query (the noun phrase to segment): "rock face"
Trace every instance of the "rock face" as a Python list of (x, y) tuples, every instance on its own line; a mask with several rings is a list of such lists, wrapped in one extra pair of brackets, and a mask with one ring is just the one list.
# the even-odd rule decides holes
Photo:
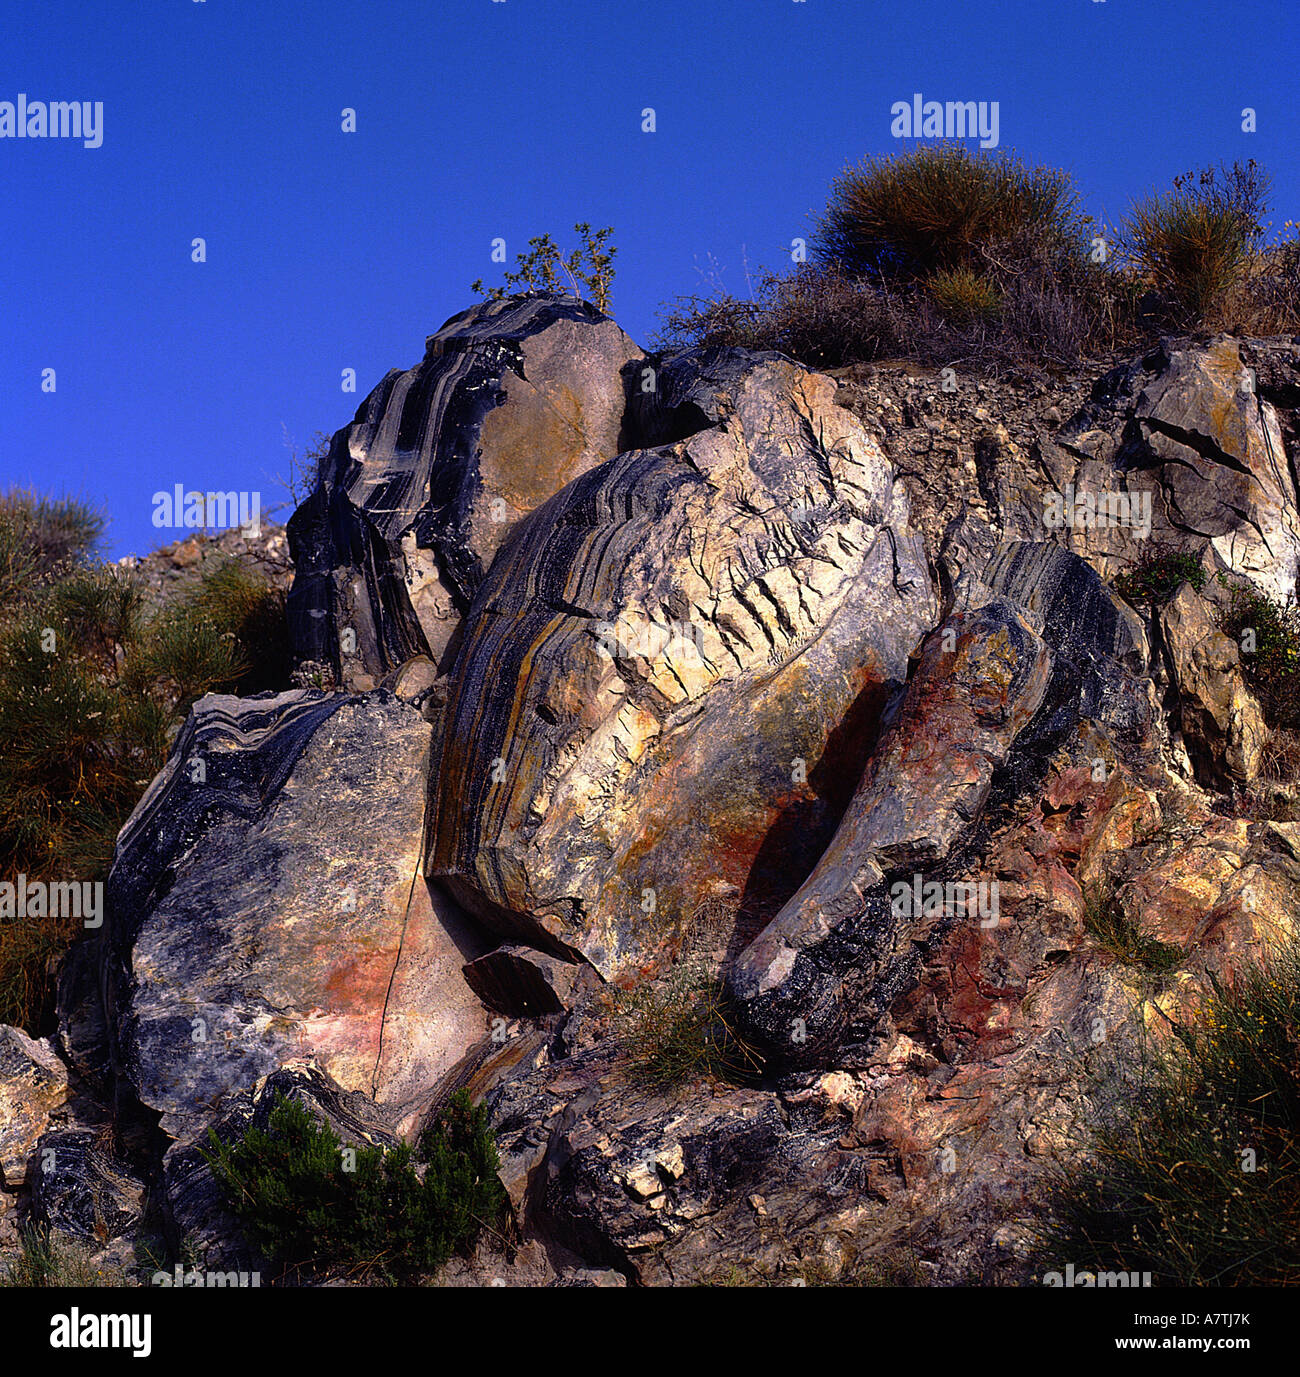
[(1184, 741), (1195, 769), (1209, 784), (1224, 787), (1232, 781), (1247, 782), (1257, 778), (1268, 733), (1259, 705), (1245, 687), (1237, 645), (1215, 626), (1209, 609), (1188, 583), (1183, 583), (1159, 614), (1160, 628), (1177, 696), (1176, 710)]
[(612, 320), (577, 299), (533, 295), (485, 303), (454, 316), (427, 342), (425, 358), (415, 369), (390, 371), (362, 404), (353, 423), (335, 435), (315, 493), (295, 514), (288, 529), (298, 574), (289, 601), (290, 625), (300, 658), (333, 665), (341, 683), (365, 689), (415, 654), (441, 661), (496, 549), (513, 524), (581, 473), (620, 452), (633, 367), (643, 356)]
[(54, 1112), (66, 1101), (68, 1089), (68, 1071), (48, 1041), (30, 1039), (21, 1030), (0, 1024), (0, 1191), (14, 1193), (28, 1184), (29, 1161)]
[(1052, 542), (1081, 556), (1108, 580), (1131, 568), (1153, 549), (1187, 552), (1213, 572), (1232, 571), (1283, 601), (1295, 586), (1300, 520), (1287, 445), (1293, 445), (1297, 400), (1300, 396), (1300, 345), (1289, 339), (1240, 341), (1218, 336), (1204, 344), (1169, 338), (1141, 358), (1120, 360), (1099, 375), (1094, 367), (1062, 380), (1030, 380), (996, 387), (953, 371), (945, 379), (918, 368), (856, 367), (836, 371), (842, 385), (837, 400), (865, 420), (902, 476), (944, 593), (983, 565), (1000, 542)]
[(311, 1055), (341, 1084), (391, 1106), (411, 1098), (455, 1061), (485, 1026), (485, 1014), (459, 974), (463, 963), (483, 950), (443, 898), (430, 893), (420, 873), (431, 727), (415, 711), (382, 692), (360, 698), (297, 691), (247, 700), (210, 696), (197, 703), (166, 765), (122, 831), (108, 893), (110, 920), (103, 941), (104, 975), (119, 1089), (160, 1114), (163, 1132), (184, 1140), (207, 1124), (215, 1100), (274, 1071), (289, 1057)]
[[(470, 610), (449, 694), (428, 870), (485, 923), (506, 936), (585, 958), (609, 979), (657, 957), (705, 895), (728, 892), (762, 905), (789, 874), (808, 867), (837, 819), (884, 703), (905, 677), (907, 655), (935, 615), (933, 595), (901, 490), (881, 455), (852, 417), (833, 405), (833, 384), (779, 357), (718, 353), (677, 355), (659, 368), (659, 416), (696, 420), (689, 438), (620, 456), (576, 480), (519, 525), (499, 552)], [(835, 739), (845, 721), (856, 739)]]

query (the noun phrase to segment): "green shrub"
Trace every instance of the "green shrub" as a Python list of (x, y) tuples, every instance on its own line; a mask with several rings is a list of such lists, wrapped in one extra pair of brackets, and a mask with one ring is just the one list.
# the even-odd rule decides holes
[(613, 261), (618, 249), (604, 246), (614, 230), (609, 226), (594, 232), (587, 222), (579, 222), (574, 228), (580, 244), (565, 258), (548, 233), (529, 239), (530, 252), (516, 255), (517, 271), (504, 273), (505, 287), (484, 288), (481, 278), (471, 284), (471, 290), (492, 299), (500, 299), (506, 295), (506, 286), (561, 293), (568, 291), (582, 297), (584, 286), (597, 310), (609, 312), (614, 271)]
[(1300, 1283), (1300, 953), (1291, 941), (1239, 977), (1232, 991), (1217, 984), (1195, 1023), (1177, 1026), (1166, 1048), (1108, 1068), (1096, 1096), (1111, 1103), (1086, 1145), (1089, 1161), (1054, 1173), (1047, 1196), (1051, 1217), (1040, 1233), (1042, 1265), (1058, 1271), (1067, 1262), (1082, 1270), (1151, 1272), (1155, 1286), (1280, 1285)]
[(1245, 679), (1258, 698), (1270, 725), (1291, 731), (1300, 729), (1300, 610), (1295, 603), (1282, 604), (1262, 593), (1246, 580), (1220, 575), (1220, 584), (1228, 590), (1230, 602), (1221, 619), (1221, 629), (1238, 644)]
[[(0, 633), (0, 778), (0, 875), (24, 874), (31, 880), (92, 882), (106, 878), (118, 832), (151, 779), (163, 765), (172, 736), (196, 698), (209, 690), (254, 691), (287, 679), (287, 635), (283, 629), (283, 597), (264, 581), (236, 566), (224, 566), (205, 576), (192, 591), (150, 617), (135, 583), (113, 566), (75, 567), (10, 606)], [(75, 918), (0, 922), (0, 1020), (35, 1031), (50, 1017), (55, 966), (79, 928)]]
[(327, 1125), (318, 1123), (301, 1104), (278, 1096), (266, 1129), (253, 1128), (235, 1145), (223, 1144), (210, 1129), (211, 1151), (203, 1152), (249, 1240), (267, 1256), (291, 1268), (377, 1276), (391, 1280), (432, 1272), (501, 1216), (507, 1200), (496, 1174), (500, 1164), (485, 1112), (461, 1090), (422, 1136), (415, 1153), (403, 1144), (387, 1151), (373, 1147), (356, 1148), (354, 1170), (345, 1171), (340, 1139)]
[(1117, 576), (1113, 582), (1114, 590), (1128, 602), (1160, 604), (1167, 600), (1183, 582), (1189, 582), (1198, 593), (1206, 582), (1206, 570), (1192, 553), (1149, 549), (1133, 568)]
[(1143, 934), (1135, 921), (1127, 915), (1114, 892), (1106, 888), (1095, 887), (1085, 893), (1085, 928), (1098, 947), (1122, 963), (1153, 976), (1163, 975), (1181, 965), (1186, 956), (1179, 948)]
[(1002, 306), (1001, 295), (988, 277), (969, 268), (939, 269), (926, 282), (927, 289), (941, 310), (960, 322), (989, 321), (997, 318)]
[(988, 255), (1007, 245), (1034, 238), (1059, 246), (1078, 240), (1083, 225), (1070, 179), (1063, 171), (1042, 167), (1029, 169), (1011, 153), (977, 154), (959, 145), (924, 145), (902, 154), (867, 159), (844, 170), (832, 183), (827, 210), (819, 220), (813, 251), (815, 260), (853, 274), (904, 281), (926, 280), (937, 272), (965, 268), (980, 271), (987, 265)]
[(49, 499), (20, 488), (0, 493), (0, 617), (44, 587), (53, 578), (69, 572), (91, 554), (103, 531), (103, 516), (77, 499)]

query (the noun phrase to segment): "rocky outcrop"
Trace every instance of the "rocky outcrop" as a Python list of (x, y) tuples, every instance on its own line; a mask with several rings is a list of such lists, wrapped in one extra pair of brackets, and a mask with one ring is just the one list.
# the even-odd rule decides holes
[[(739, 956), (729, 977), (750, 1031), (790, 1057), (825, 1059), (852, 1016), (861, 1017), (883, 990), (893, 993), (896, 978), (936, 917), (953, 916), (951, 903), (928, 907), (913, 901), (916, 881), (941, 869), (981, 814), (996, 771), (1041, 703), (1052, 666), (1047, 645), (1004, 600), (972, 613), (957, 613), (927, 640), (898, 717), (880, 744), (841, 825), (813, 873), (789, 903)], [(978, 900), (965, 917), (978, 921)]]
[(706, 895), (728, 893), (761, 907), (815, 860), (866, 757), (879, 711), (905, 677), (907, 656), (935, 614), (934, 600), (903, 495), (878, 450), (850, 415), (833, 405), (833, 384), (780, 358), (732, 353), (675, 356), (659, 368), (660, 414), (696, 417), (697, 432), (677, 442), (620, 456), (574, 482), (520, 525), (502, 547), (471, 608), (448, 698), (428, 870), (483, 921), (508, 938), (583, 957), (610, 979), (656, 959)]
[(297, 691), (247, 700), (210, 696), (197, 703), (167, 762), (122, 832), (108, 894), (110, 920), (102, 940), (103, 976), (119, 1093), (158, 1113), (164, 1134), (186, 1140), (206, 1126), (214, 1102), (299, 1056), (313, 1056), (341, 1085), (392, 1106), (415, 1098), (483, 1031), (486, 1015), (461, 978), (461, 966), (484, 949), (446, 900), (425, 886), (421, 869), (431, 728), (416, 711), (383, 692), (360, 698)]
[(300, 658), (332, 665), (341, 684), (371, 689), (384, 675), (418, 653), (442, 663), (493, 554), (514, 523), (580, 474), (619, 453), (635, 365), (644, 357), (613, 321), (579, 299), (533, 295), (483, 303), (453, 317), (427, 341), (424, 361), (412, 370), (391, 370), (362, 404), (352, 424), (335, 434), (315, 492), (296, 512), (288, 528), (297, 574), (289, 602), (290, 627)]
[(1099, 376), (1095, 366), (1058, 379), (1028, 377), (997, 384), (950, 369), (937, 372), (912, 366), (856, 366), (839, 371), (839, 402), (862, 417), (900, 473), (944, 592), (979, 569), (999, 543), (1051, 541), (1081, 556), (1108, 580), (1133, 567), (1152, 549), (1185, 552), (1212, 570), (1245, 576), (1262, 591), (1284, 600), (1295, 584), (1300, 528), (1294, 472), (1286, 446), (1293, 443), (1300, 371), (1300, 346), (1288, 338), (1244, 341), (1218, 337), (1205, 342), (1171, 339), (1137, 359), (1116, 358)]
[[(21, 1217), (122, 1249), (148, 1234), (221, 1268), (265, 1268), (240, 1235), (201, 1152), (209, 1128), (231, 1141), (289, 1094), (350, 1143), (409, 1143), (457, 1088), (488, 1106), (518, 1231), (448, 1265), (445, 1285), (668, 1285), (703, 1281), (1028, 1282), (1027, 1242), (1048, 1168), (1077, 1156), (1115, 1073), (1271, 943), (1292, 933), (1300, 892), (1300, 824), (1234, 815), (1235, 789), (1259, 774), (1266, 727), (1216, 620), (1216, 579), (1159, 605), (1129, 606), (1106, 582), (1159, 546), (1284, 595), (1299, 551), (1293, 471), (1300, 352), (1292, 341), (1169, 340), (1146, 355), (1050, 382), (925, 381), (887, 367), (816, 374), (779, 355), (707, 349), (644, 357), (610, 320), (575, 300), (534, 294), (476, 307), (447, 322), (416, 369), (389, 374), (333, 443), (318, 490), (292, 521), (299, 654), (331, 665), (348, 689), (200, 700), (119, 840), (104, 924), (65, 966), (52, 1042), (0, 1029), (0, 1244)], [(639, 1010), (666, 1040), (726, 1021), (753, 1057), (669, 1087), (649, 1076), (627, 1021)], [(705, 994), (683, 1013), (681, 973), (699, 970)], [(1161, 950), (1110, 939), (1098, 912)]]

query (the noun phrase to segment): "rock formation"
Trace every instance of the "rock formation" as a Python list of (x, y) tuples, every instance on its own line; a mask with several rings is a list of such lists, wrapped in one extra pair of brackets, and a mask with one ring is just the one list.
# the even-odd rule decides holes
[[(277, 1092), (299, 1099), (349, 1143), (408, 1143), (457, 1087), (488, 1106), (519, 1236), (448, 1264), (444, 1284), (681, 1284), (728, 1274), (957, 1282), (1020, 1282), (1043, 1169), (1076, 1149), (1093, 1069), (1179, 1017), (1291, 925), (1300, 895), (1300, 823), (1235, 812), (1236, 791), (1259, 782), (1269, 733), (1234, 644), (1217, 629), (1218, 580), (1183, 586), (1162, 606), (1125, 603), (1112, 581), (1157, 546), (1281, 597), (1294, 588), (1300, 532), (1295, 483), (1300, 347), (1290, 341), (1178, 340), (1059, 379), (998, 384), (886, 366), (815, 373), (779, 355), (717, 349), (645, 355), (607, 318), (576, 299), (530, 294), (463, 311), (432, 336), (418, 368), (388, 374), (334, 441), (315, 492), (290, 521), (297, 657), (331, 667), (339, 688), (200, 699), (118, 841), (105, 925), (73, 949), (49, 1040), (0, 1028), (0, 1248), (26, 1218), (126, 1251), (146, 1233), (219, 1266), (256, 1265), (198, 1150), (210, 1127), (227, 1140), (266, 1117)], [(667, 1085), (636, 1074), (625, 1010), (695, 970), (728, 999), (748, 1074)], [(1097, 893), (1174, 957), (1158, 980), (1100, 947), (1086, 923)]]

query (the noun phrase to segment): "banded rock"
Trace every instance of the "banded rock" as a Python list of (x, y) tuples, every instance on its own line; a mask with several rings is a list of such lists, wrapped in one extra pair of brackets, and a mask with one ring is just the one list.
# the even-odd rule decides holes
[(521, 523), (502, 546), (471, 608), (448, 696), (428, 867), (472, 913), (506, 937), (587, 960), (609, 979), (657, 957), (705, 896), (727, 894), (772, 912), (812, 865), (852, 791), (884, 704), (905, 678), (907, 656), (937, 613), (919, 541), (909, 528), (907, 499), (879, 450), (852, 416), (833, 404), (834, 382), (774, 354), (690, 350), (662, 361), (646, 430), (696, 429), (684, 438), (620, 456), (577, 479)]
[(291, 1058), (311, 1057), (347, 1091), (361, 1091), (392, 1109), (412, 1100), (484, 1032), (487, 1015), (464, 983), (460, 968), (486, 947), (420, 874), (432, 729), (415, 710), (382, 691), (362, 698), (293, 691), (248, 700), (210, 694), (194, 706), (169, 759), (122, 830), (108, 888), (108, 916), (100, 955), (120, 1093), (160, 1113), (163, 1133), (182, 1141), (203, 1131), (219, 1098), (277, 1070)]
[(425, 654), (441, 665), (496, 548), (514, 523), (580, 474), (620, 452), (626, 409), (626, 368), (644, 355), (612, 320), (577, 298), (536, 293), (483, 303), (453, 316), (427, 343), (424, 360), (412, 370), (391, 370), (361, 405), (352, 424), (335, 433), (316, 490), (295, 513), (288, 528), (297, 574), (289, 600), (289, 619), (298, 659), (332, 664), (344, 684), (368, 688), (411, 657)]

